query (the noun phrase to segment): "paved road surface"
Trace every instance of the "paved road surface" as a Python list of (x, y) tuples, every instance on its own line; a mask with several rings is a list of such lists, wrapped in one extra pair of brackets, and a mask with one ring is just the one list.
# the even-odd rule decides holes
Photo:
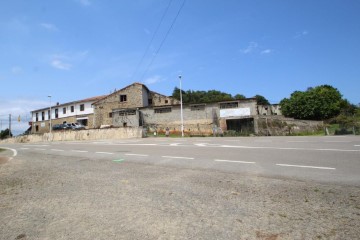
[[(357, 239), (360, 235), (360, 137), (267, 137), (263, 138), (154, 138), (108, 141), (33, 143), (0, 145), (12, 149), (0, 154), (0, 239), (192, 239)], [(7, 156), (11, 159), (5, 162), (3, 156)]]
[(267, 137), (265, 138), (155, 138), (111, 141), (71, 142), (60, 142), (48, 143), (7, 145), (9, 147), (17, 150), (19, 156), (26, 157), (30, 153), (61, 155), (69, 157), (84, 157), (111, 161), (116, 160), (188, 168), (213, 169), (217, 170), (244, 173), (251, 173), (268, 176), (286, 177), (305, 180), (312, 180), (323, 182), (360, 186), (360, 137)]

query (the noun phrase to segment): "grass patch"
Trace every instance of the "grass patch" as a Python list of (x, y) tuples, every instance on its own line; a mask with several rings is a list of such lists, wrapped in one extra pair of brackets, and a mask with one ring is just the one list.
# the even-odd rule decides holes
[(0, 152), (2, 152), (6, 150), (7, 149), (0, 148)]

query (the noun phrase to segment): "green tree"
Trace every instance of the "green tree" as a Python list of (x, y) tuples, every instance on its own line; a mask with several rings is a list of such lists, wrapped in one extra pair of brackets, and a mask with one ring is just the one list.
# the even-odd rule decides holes
[[(196, 91), (188, 90), (186, 91), (182, 90), (182, 95), (183, 103), (202, 103), (217, 102), (222, 101), (233, 100), (231, 94), (226, 93), (215, 90), (203, 91)], [(176, 87), (175, 87), (173, 91), (172, 97), (178, 100), (180, 100), (180, 89)]]
[[(1, 131), (0, 134), (0, 139), (4, 139), (10, 136), (11, 138), (13, 136), (11, 132), (9, 131), (8, 127), (7, 129)], [(10, 134), (8, 133), (10, 132)]]
[(233, 98), (237, 100), (246, 99), (246, 97), (244, 95), (240, 94), (236, 94)]
[(258, 106), (259, 105), (270, 105), (269, 101), (263, 96), (261, 95), (255, 95), (254, 98), (256, 98)]
[(336, 116), (340, 113), (342, 97), (339, 91), (335, 88), (329, 85), (322, 85), (312, 88), (308, 88), (308, 90), (303, 92), (301, 91), (296, 91), (291, 94), (290, 98), (283, 99), (280, 103), (283, 115), (299, 119), (316, 120), (322, 120), (329, 119)]

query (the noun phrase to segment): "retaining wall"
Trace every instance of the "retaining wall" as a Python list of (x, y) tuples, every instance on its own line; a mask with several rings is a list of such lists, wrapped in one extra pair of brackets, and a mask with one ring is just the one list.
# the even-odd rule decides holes
[(138, 138), (142, 138), (143, 134), (143, 128), (127, 127), (129, 128), (121, 128), (99, 129), (95, 129), (75, 131), (67, 130), (69, 131), (58, 131), (50, 133), (28, 135), (15, 137), (1, 141), (3, 143), (16, 143), (37, 142), (60, 141), (66, 141), (89, 140), (116, 139)]

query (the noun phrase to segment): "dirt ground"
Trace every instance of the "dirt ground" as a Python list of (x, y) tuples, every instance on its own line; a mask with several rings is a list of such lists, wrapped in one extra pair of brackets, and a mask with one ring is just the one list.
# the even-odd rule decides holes
[(360, 239), (360, 188), (352, 186), (329, 185), (311, 182), (271, 178), (253, 175), (226, 173), (218, 171), (189, 169), (142, 164), (123, 161), (119, 162), (82, 158), (69, 159), (63, 156), (49, 155), (45, 157), (33, 154), (24, 159), (17, 157), (0, 165), (0, 239), (262, 239), (267, 240), (290, 239)]

